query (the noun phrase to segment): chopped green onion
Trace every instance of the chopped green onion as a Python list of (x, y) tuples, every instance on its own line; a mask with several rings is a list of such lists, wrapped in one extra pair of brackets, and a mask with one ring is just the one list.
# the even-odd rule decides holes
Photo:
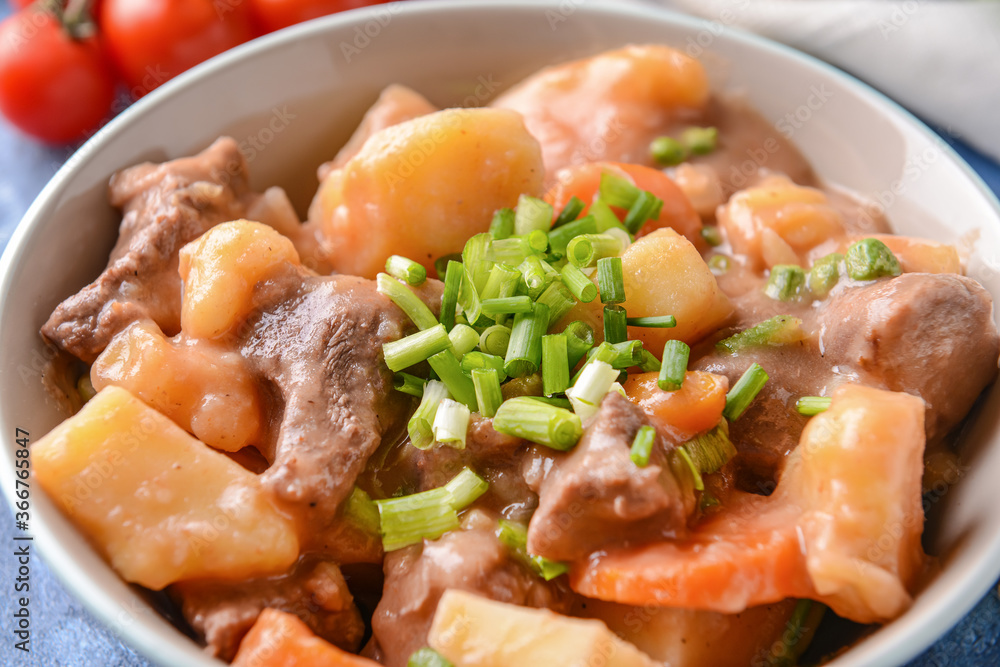
[(720, 500), (709, 492), (703, 492), (699, 499), (699, 509), (702, 511), (715, 507), (720, 506)]
[(393, 388), (398, 391), (417, 397), (422, 397), (426, 380), (403, 372), (396, 372), (393, 377)]
[(351, 521), (365, 532), (378, 535), (380, 529), (380, 522), (378, 508), (367, 493), (356, 485), (344, 503), (344, 515)]
[(462, 258), (461, 253), (451, 253), (436, 259), (434, 263), (436, 273), (438, 278), (443, 279), (446, 274), (447, 265), (449, 261), (457, 261), (461, 262)]
[(796, 410), (801, 414), (805, 416), (812, 416), (823, 412), (830, 408), (832, 399), (829, 397), (809, 396), (805, 396), (798, 399), (796, 403)]
[(627, 230), (616, 214), (604, 201), (598, 199), (591, 204), (589, 215), (595, 219), (596, 227), (595, 233), (604, 233), (614, 229), (620, 230), (628, 234)]
[(885, 276), (898, 276), (901, 272), (900, 263), (891, 250), (882, 241), (872, 238), (867, 238), (856, 242), (848, 248), (845, 259), (848, 274), (852, 279), (860, 281), (872, 280)]
[(512, 297), (489, 299), (482, 302), (482, 314), (492, 318), (498, 315), (507, 314), (527, 313), (531, 312), (533, 308), (533, 304), (529, 296), (510, 296)]
[(399, 371), (410, 367), (444, 350), (448, 350), (451, 344), (448, 334), (443, 324), (439, 324), (431, 328), (410, 335), (396, 341), (387, 342), (383, 346), (383, 353), (386, 365), (393, 371)]
[(580, 320), (572, 322), (566, 326), (563, 332), (567, 335), (567, 345), (569, 368), (574, 368), (579, 361), (586, 355), (587, 351), (593, 347), (594, 343), (594, 333), (593, 328), (588, 324)]
[(567, 258), (578, 267), (586, 267), (595, 266), (598, 260), (603, 257), (617, 256), (623, 251), (623, 243), (616, 237), (606, 233), (600, 234), (585, 234), (577, 236), (570, 241), (567, 247)]
[(456, 324), (449, 334), (453, 352), (457, 359), (461, 360), (465, 354), (475, 349), (479, 344), (480, 335), (476, 330), (469, 326), (464, 324)]
[(728, 424), (723, 422), (704, 433), (698, 435), (682, 445), (680, 449), (684, 450), (693, 464), (701, 474), (710, 474), (716, 472), (735, 456), (737, 451), (728, 436)]
[(582, 427), (580, 417), (569, 410), (553, 406), (525, 397), (508, 399), (500, 407), (493, 419), (493, 426), (496, 431), (517, 437), (561, 451), (565, 451), (573, 447), (582, 435)]
[(633, 440), (630, 450), (630, 458), (633, 463), (640, 468), (644, 468), (648, 465), (656, 435), (655, 429), (651, 426), (647, 425), (643, 425), (638, 430)]
[(573, 238), (585, 234), (595, 234), (598, 230), (595, 218), (591, 215), (586, 216), (553, 229), (548, 234), (548, 241), (550, 252), (554, 255), (561, 256), (565, 256), (568, 245)]
[(511, 329), (503, 325), (494, 325), (485, 329), (480, 336), (480, 349), (488, 354), (502, 357), (506, 356), (509, 347), (509, 343), (511, 336)]
[(574, 410), (581, 419), (587, 419), (596, 413), (602, 400), (618, 377), (619, 371), (613, 368), (609, 363), (597, 359), (593, 359), (584, 366), (574, 386), (565, 393), (573, 404)]
[(520, 237), (510, 237), (510, 238), (494, 240), (490, 245), (489, 249), (488, 260), (495, 262), (500, 262), (515, 266), (519, 265), (527, 256), (534, 253), (524, 238)]
[(385, 266), (386, 273), (405, 282), (410, 285), (419, 285), (425, 282), (427, 276), (425, 267), (407, 258), (397, 255), (391, 255), (387, 260)]
[(570, 377), (568, 359), (567, 337), (564, 333), (542, 336), (542, 368), (543, 394), (550, 397), (555, 394), (564, 392), (569, 386)]
[[(462, 279), (458, 302), (467, 320), (471, 324), (475, 324), (481, 315), (481, 301), (472, 275), (467, 266), (463, 271)], [(489, 273), (482, 274), (482, 282), (484, 286)]]
[(407, 315), (419, 329), (424, 330), (432, 328), (437, 325), (438, 321), (426, 304), (405, 285), (398, 280), (385, 273), (378, 273), (376, 279), (377, 291), (387, 297)]
[(607, 304), (618, 304), (625, 301), (625, 291), (622, 261), (620, 257), (606, 257), (598, 260), (597, 265), (598, 281), (602, 303)]
[(446, 350), (429, 358), (428, 363), (444, 384), (453, 398), (464, 404), (471, 410), (477, 410), (477, 406), (474, 389), (471, 379), (463, 373), (458, 360), (450, 350)]
[(634, 236), (643, 226), (647, 221), (658, 217), (662, 206), (662, 201), (647, 191), (640, 191), (639, 195), (633, 205), (629, 210), (623, 222), (627, 231)]
[(628, 338), (627, 323), (627, 313), (623, 307), (615, 305), (606, 305), (603, 310), (604, 337), (607, 342), (614, 343), (624, 342)]
[(554, 561), (543, 557), (527, 554), (527, 527), (522, 523), (515, 522), (500, 518), (497, 536), (500, 542), (512, 551), (521, 561), (527, 565), (545, 580), (549, 581), (569, 571), (569, 566), (565, 563)]
[(768, 375), (758, 363), (753, 363), (730, 390), (727, 394), (725, 408), (722, 415), (731, 422), (742, 416), (751, 403), (769, 379)]
[(655, 162), (662, 166), (674, 166), (683, 162), (687, 157), (687, 152), (681, 142), (674, 138), (667, 136), (661, 136), (653, 140), (650, 145), (650, 153)]
[(522, 237), (529, 251), (538, 254), (544, 253), (548, 247), (548, 238), (547, 233), (541, 230), (534, 230)]
[(515, 213), (512, 209), (506, 208), (501, 208), (495, 212), (490, 225), (489, 232), (495, 240), (501, 240), (506, 239), (513, 235), (514, 231)]
[(526, 398), (544, 403), (544, 404), (566, 409), (572, 409), (572, 405), (569, 399), (557, 397), (535, 396), (526, 396)]
[(690, 353), (690, 347), (682, 341), (676, 340), (668, 340), (665, 345), (657, 384), (660, 389), (666, 391), (676, 391), (681, 388), (687, 369)]
[(493, 265), (488, 278), (484, 287), (480, 294), (482, 301), (498, 298), (505, 298), (515, 295), (521, 275), (519, 271), (515, 268), (506, 264), (498, 263)]
[(730, 269), (730, 261), (728, 257), (720, 254), (717, 254), (710, 257), (707, 262), (708, 267), (713, 274), (717, 276), (725, 274)]
[(549, 307), (538, 301), (531, 311), (517, 313), (514, 318), (509, 345), (505, 359), (505, 372), (512, 377), (521, 377), (532, 374), (538, 369), (541, 358), (541, 340), (548, 327)]
[(466, 444), (466, 438), (471, 412), (467, 406), (451, 399), (443, 399), (438, 408), (432, 428), (435, 441), (439, 442), (457, 449), (464, 449)]
[(543, 305), (547, 306), (549, 310), (548, 321), (545, 328), (554, 324), (564, 317), (577, 303), (571, 291), (560, 281), (553, 281), (549, 286), (537, 299), (536, 305)]
[(543, 264), (543, 260), (538, 257), (533, 255), (526, 258), (518, 268), (528, 288), (528, 295), (532, 298), (537, 298), (548, 286), (553, 281), (553, 276), (548, 272)]
[(588, 358), (595, 358), (610, 364), (614, 368), (620, 370), (639, 365), (642, 361), (643, 346), (640, 340), (631, 340), (613, 344), (604, 341), (596, 348), (588, 352)]
[[(588, 361), (591, 359), (596, 359), (612, 365), (614, 368), (614, 361), (618, 359), (619, 352), (613, 344), (605, 341), (589, 352), (588, 353)], [(627, 351), (631, 354), (631, 348)]]
[(546, 232), (550, 229), (554, 212), (551, 204), (532, 196), (521, 194), (517, 205), (514, 228), (514, 235), (524, 235), (537, 230)]
[(638, 365), (643, 372), (659, 372), (662, 366), (661, 362), (651, 353), (647, 349), (642, 349), (641, 359)]
[(603, 171), (600, 178), (599, 191), (600, 199), (609, 205), (625, 209), (630, 209), (639, 197), (642, 191), (627, 179), (607, 171)]
[(764, 293), (772, 299), (782, 301), (789, 301), (797, 299), (804, 295), (806, 284), (806, 276), (804, 271), (801, 267), (794, 265), (776, 265), (772, 269), (767, 283), (764, 288)]
[(526, 376), (518, 378), (512, 378), (502, 385), (502, 393), (504, 400), (508, 400), (512, 398), (525, 396), (532, 397), (541, 397), (543, 386), (540, 371)]
[(700, 234), (703, 240), (711, 247), (716, 247), (722, 244), (724, 239), (720, 230), (717, 226), (711, 225), (706, 225), (700, 230)]
[(460, 511), (470, 505), (489, 489), (489, 483), (470, 469), (466, 467), (453, 478), (443, 487), (448, 495), (448, 502), (453, 509)]
[(800, 664), (799, 660), (809, 646), (824, 615), (827, 607), (822, 603), (807, 599), (799, 599), (794, 609), (779, 640), (774, 643), (764, 658), (765, 663), (773, 667), (793, 667)]
[(465, 270), (473, 284), (477, 293), (484, 288), (493, 265), (488, 256), (493, 237), (488, 233), (481, 233), (470, 237), (463, 248), (462, 260)]
[(461, 361), (461, 367), (464, 372), (471, 374), (473, 370), (491, 368), (497, 371), (500, 382), (504, 381), (507, 377), (503, 369), (504, 363), (503, 357), (475, 350), (465, 354)]
[(433, 425), (437, 411), (441, 401), (449, 397), (448, 389), (441, 381), (431, 380), (425, 384), (421, 402), (417, 409), (408, 421), (407, 428), (408, 434), (414, 447), (422, 450), (427, 449), (433, 444)]
[(808, 274), (808, 287), (815, 297), (823, 299), (839, 281), (840, 275), (840, 265), (844, 260), (844, 256), (839, 253), (831, 253), (817, 260), (813, 265)]
[(449, 260), (445, 274), (440, 321), (449, 331), (454, 327), (456, 310), (458, 305), (458, 300), (464, 277), (464, 268), (463, 263)]
[(802, 321), (798, 318), (788, 315), (779, 315), (759, 323), (741, 332), (720, 341), (716, 345), (717, 351), (735, 354), (746, 348), (790, 344), (799, 342), (805, 339), (805, 332), (801, 329)]
[(704, 491), (704, 482), (700, 470), (693, 461), (688, 451), (683, 445), (674, 449), (673, 452), (681, 461), (689, 472), (692, 478), (695, 491)]
[(655, 316), (627, 318), (626, 322), (628, 326), (651, 328), (672, 328), (676, 326), (676, 318), (672, 315), (667, 315), (663, 316)]
[(714, 127), (689, 127), (683, 131), (680, 138), (680, 142), (685, 149), (690, 153), (694, 155), (704, 155), (710, 153), (715, 150), (718, 138), (718, 130)]
[(428, 647), (424, 647), (413, 653), (408, 659), (406, 667), (454, 667), (454, 664), (445, 658), (438, 652)]
[(564, 283), (569, 289), (575, 298), (582, 302), (587, 303), (591, 302), (598, 296), (598, 289), (593, 283), (590, 278), (583, 273), (576, 265), (568, 262), (562, 267), (561, 272), (562, 279)]
[(471, 374), (480, 414), (484, 417), (492, 418), (503, 401), (500, 382), (500, 375), (496, 368), (473, 368)]
[(576, 196), (574, 194), (565, 205), (553, 224), (553, 228), (558, 228), (578, 218), (586, 206), (584, 202)]

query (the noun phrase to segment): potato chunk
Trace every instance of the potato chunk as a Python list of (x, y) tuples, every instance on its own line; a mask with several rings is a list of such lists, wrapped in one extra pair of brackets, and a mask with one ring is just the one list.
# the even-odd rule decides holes
[(184, 286), (181, 320), (182, 330), (193, 337), (212, 339), (224, 335), (240, 322), (252, 308), (252, 298), (255, 286), (280, 267), (287, 264), (300, 265), (299, 256), (291, 241), (267, 225), (245, 220), (238, 220), (216, 226), (181, 249), (179, 270)]
[(391, 254), (403, 255), (423, 264), (434, 277), (434, 260), (449, 253), (460, 252), (469, 237), (487, 230), (495, 209), (515, 206), (521, 193), (539, 196), (542, 192), (543, 167), (538, 142), (528, 133), (520, 116), (512, 111), (488, 109), (449, 109), (409, 120), (376, 132), (343, 168), (329, 171), (309, 210), (309, 223), (319, 229), (330, 266), (336, 271), (373, 279)]
[(528, 608), (490, 600), (464, 591), (447, 590), (440, 600), (428, 638), (429, 645), (458, 667), (520, 667), (524, 665), (558, 665), (566, 667), (585, 667), (598, 664), (608, 667), (653, 667), (659, 664), (614, 634), (601, 621), (569, 618), (544, 609)]
[(834, 393), (831, 409), (811, 419), (792, 458), (785, 475), (793, 478), (800, 503), (806, 510), (800, 522), (806, 554), (806, 567), (818, 594), (837, 614), (862, 622), (876, 622), (894, 618), (909, 606), (912, 598), (906, 587), (912, 586), (924, 560), (921, 543), (924, 515), (921, 500), (924, 440), (924, 401), (913, 395), (845, 384)]
[(732, 306), (694, 245), (671, 229), (663, 228), (639, 239), (627, 249), (622, 256), (626, 301), (622, 304), (630, 317), (674, 315), (678, 326), (668, 329), (629, 327), (629, 337), (642, 340), (647, 349), (659, 356), (667, 339), (678, 339), (691, 344), (716, 330), (732, 314)]
[(153, 322), (135, 322), (114, 338), (91, 367), (91, 380), (98, 391), (110, 385), (123, 387), (210, 446), (225, 451), (234, 452), (259, 441), (263, 419), (261, 402), (253, 379), (239, 354), (211, 342), (182, 335), (167, 339)]
[(124, 389), (112, 386), (103, 390), (77, 413), (32, 446), (35, 475), (43, 489), (90, 539), (125, 580), (157, 591), (175, 581), (212, 577), (236, 579), (275, 574), (287, 569), (298, 558), (299, 546), (293, 522), (278, 511), (260, 485), (257, 476), (197, 440)]
[(784, 177), (771, 177), (754, 187), (738, 192), (732, 196), (727, 204), (719, 209), (718, 217), (735, 252), (747, 256), (754, 269), (770, 268), (778, 264), (802, 264), (802, 258), (809, 250), (829, 239), (844, 235), (844, 228), (840, 215), (829, 203), (825, 194), (819, 190), (797, 185)]

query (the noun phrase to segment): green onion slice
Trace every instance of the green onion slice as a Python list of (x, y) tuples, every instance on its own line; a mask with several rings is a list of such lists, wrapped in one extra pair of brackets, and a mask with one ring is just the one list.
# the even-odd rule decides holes
[(367, 493), (356, 485), (344, 503), (344, 515), (351, 521), (365, 532), (372, 534), (379, 534), (380, 528), (380, 522), (378, 508)]
[(509, 343), (512, 331), (509, 327), (502, 325), (493, 325), (485, 329), (480, 336), (480, 348), (482, 351), (495, 356), (505, 357), (509, 348)]
[(854, 243), (848, 248), (845, 258), (847, 273), (852, 279), (860, 281), (872, 280), (886, 276), (899, 276), (902, 270), (899, 261), (885, 243), (873, 238), (867, 238)]
[(560, 334), (546, 335), (542, 337), (542, 369), (543, 393), (549, 397), (563, 392), (569, 387), (570, 375), (569, 371), (567, 337), (565, 333)]
[(551, 228), (554, 211), (552, 206), (543, 200), (532, 196), (522, 194), (519, 199), (515, 214), (514, 235), (524, 235), (534, 231), (541, 231), (546, 232)]
[(623, 307), (616, 305), (606, 305), (603, 310), (604, 337), (606, 342), (613, 343), (623, 342), (628, 339), (627, 322), (627, 313)]
[(657, 316), (637, 317), (627, 318), (626, 322), (628, 326), (642, 327), (647, 328), (672, 328), (676, 326), (676, 318), (672, 315), (667, 315), (663, 316)]
[(387, 342), (383, 346), (383, 353), (386, 365), (393, 371), (400, 371), (427, 359), (432, 356), (450, 348), (451, 344), (448, 334), (442, 323), (428, 329), (410, 335), (396, 341)]
[(759, 323), (750, 328), (716, 343), (716, 349), (721, 352), (735, 354), (746, 348), (792, 344), (804, 340), (806, 336), (801, 326), (803, 320), (789, 315), (779, 315)]
[(440, 320), (449, 332), (455, 323), (455, 317), (460, 292), (464, 277), (464, 268), (461, 262), (449, 260), (447, 264), (445, 275)]
[(794, 265), (776, 265), (772, 269), (767, 283), (764, 288), (764, 293), (773, 300), (788, 301), (797, 300), (806, 294), (806, 274), (801, 267)]
[(606, 257), (598, 260), (597, 265), (598, 282), (602, 302), (606, 304), (618, 304), (625, 301), (625, 291), (622, 258), (618, 257)]
[(419, 398), (423, 396), (426, 380), (404, 372), (398, 372), (393, 375), (393, 389)]
[(483, 417), (493, 418), (503, 401), (500, 381), (500, 372), (496, 368), (476, 368), (471, 371), (471, 376), (480, 412)]
[(669, 340), (665, 345), (658, 380), (658, 387), (665, 391), (676, 391), (681, 389), (687, 369), (690, 353), (690, 347), (682, 341), (676, 340)]
[(586, 206), (584, 202), (576, 196), (574, 194), (565, 205), (553, 224), (553, 228), (558, 228), (578, 218)]
[(449, 397), (448, 389), (443, 382), (431, 380), (425, 383), (421, 401), (417, 409), (408, 421), (407, 429), (412, 445), (417, 448), (423, 450), (430, 448), (434, 443), (433, 426), (437, 411), (441, 402)]
[(450, 350), (445, 350), (429, 358), (428, 363), (444, 384), (453, 398), (464, 404), (471, 410), (475, 411), (478, 407), (476, 401), (475, 392), (470, 377), (463, 373), (459, 361)]
[(548, 327), (549, 307), (541, 302), (537, 302), (531, 311), (519, 313), (515, 315), (505, 361), (505, 372), (512, 377), (522, 377), (532, 374), (538, 369), (541, 359), (541, 340)]
[(391, 255), (387, 260), (385, 266), (385, 271), (390, 275), (411, 285), (419, 285), (425, 282), (427, 276), (425, 267), (410, 259), (397, 255)]
[(424, 647), (416, 651), (409, 657), (406, 667), (454, 667), (453, 663), (448, 660), (436, 651), (428, 647)]
[(796, 409), (799, 414), (806, 416), (811, 416), (822, 413), (830, 407), (832, 400), (830, 397), (809, 396), (805, 396), (798, 399), (796, 403)]
[(465, 405), (451, 399), (443, 399), (440, 403), (436, 413), (432, 429), (435, 441), (456, 449), (464, 449), (466, 444), (466, 436), (471, 415), (470, 409)]
[(619, 375), (619, 371), (606, 362), (595, 358), (585, 365), (573, 386), (565, 393), (572, 403), (575, 411), (583, 420), (588, 419), (598, 411), (601, 402)]
[(734, 421), (744, 414), (746, 410), (770, 377), (758, 363), (753, 363), (730, 390), (727, 394), (725, 408), (722, 415), (729, 421)]
[(561, 270), (561, 275), (563, 281), (575, 298), (584, 303), (590, 303), (598, 296), (598, 289), (587, 275), (582, 272), (577, 266), (571, 263), (566, 263)]
[(623, 251), (624, 247), (620, 239), (607, 233), (587, 234), (577, 236), (570, 241), (567, 247), (567, 256), (572, 263), (579, 267), (586, 267), (595, 266), (598, 259), (604, 257), (617, 256)]
[(687, 157), (687, 151), (680, 141), (672, 137), (666, 136), (661, 136), (653, 140), (650, 145), (650, 155), (660, 166), (674, 166), (683, 162)]
[(404, 284), (398, 280), (385, 273), (378, 273), (376, 279), (377, 291), (387, 297), (407, 315), (419, 329), (424, 330), (429, 329), (437, 325), (438, 321), (425, 303)]
[(494, 213), (489, 230), (490, 235), (496, 240), (501, 240), (506, 239), (513, 235), (514, 231), (515, 212), (511, 209), (507, 208), (501, 208)]
[(557, 407), (526, 397), (508, 399), (500, 407), (493, 419), (494, 430), (565, 452), (575, 446), (582, 435), (582, 426), (580, 417), (569, 410)]
[(630, 449), (630, 458), (637, 467), (643, 468), (647, 466), (649, 462), (656, 435), (655, 429), (651, 426), (647, 425), (643, 425), (638, 430), (635, 436)]
[(609, 205), (624, 209), (630, 209), (639, 197), (642, 191), (626, 178), (607, 171), (603, 171), (600, 179), (599, 190), (600, 199)]

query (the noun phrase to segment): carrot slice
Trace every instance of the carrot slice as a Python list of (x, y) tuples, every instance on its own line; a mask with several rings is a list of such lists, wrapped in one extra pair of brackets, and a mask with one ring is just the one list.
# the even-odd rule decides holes
[(635, 605), (652, 605), (736, 613), (752, 606), (777, 602), (786, 598), (815, 596), (801, 549), (796, 524), (799, 510), (780, 499), (741, 494), (735, 504), (700, 526), (690, 539), (600, 554), (570, 572), (571, 588), (585, 596)]
[(714, 427), (720, 421), (725, 404), (728, 387), (728, 377), (702, 371), (688, 371), (680, 390), (672, 392), (660, 390), (657, 384), (658, 374), (654, 372), (630, 375), (624, 386), (627, 397), (641, 407), (658, 425), (671, 429), (676, 429), (692, 435)]
[(276, 609), (269, 608), (262, 611), (254, 625), (243, 639), (232, 663), (233, 667), (377, 667), (377, 663), (346, 652), (316, 636), (307, 625), (296, 616)]
[[(558, 213), (574, 195), (586, 203), (585, 213), (598, 194), (602, 171), (609, 171), (630, 181), (639, 188), (650, 192), (664, 202), (658, 218), (648, 221), (637, 235), (642, 236), (662, 227), (670, 227), (700, 247), (704, 243), (700, 237), (701, 220), (680, 188), (662, 171), (642, 165), (612, 162), (595, 162), (568, 167), (559, 171), (556, 176), (557, 183), (545, 197)], [(618, 210), (620, 219), (624, 219), (625, 211)]]

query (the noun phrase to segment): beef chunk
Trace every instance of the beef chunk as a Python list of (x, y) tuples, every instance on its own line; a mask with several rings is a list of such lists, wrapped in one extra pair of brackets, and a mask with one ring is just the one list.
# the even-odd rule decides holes
[[(254, 373), (274, 385), (284, 404), (273, 454), (273, 463), (263, 476), (263, 482), (281, 500), (293, 504), (309, 519), (321, 520), (333, 516), (387, 431), (403, 414), (405, 396), (392, 390), (390, 373), (382, 360), (382, 343), (400, 338), (413, 327), (407, 316), (387, 298), (377, 292), (375, 282), (351, 276), (312, 277), (291, 269), (286, 275), (278, 276), (258, 287), (259, 310), (242, 327), (246, 334), (240, 351)], [(418, 292), (430, 303), (440, 305), (441, 283), (429, 280)]]
[(642, 410), (613, 390), (605, 397), (598, 414), (572, 452), (556, 456), (551, 469), (540, 485), (539, 506), (529, 524), (528, 549), (530, 553), (561, 561), (581, 559), (609, 543), (622, 544), (634, 540), (651, 540), (663, 537), (674, 537), (684, 530), (689, 509), (680, 486), (668, 469), (662, 446), (656, 446), (650, 464), (644, 468), (637, 467), (630, 459), (630, 446), (639, 428), (647, 423)]
[(976, 281), (959, 275), (907, 273), (893, 279), (846, 290), (831, 300), (819, 316), (820, 346), (829, 365), (853, 368), (865, 384), (917, 395), (927, 403), (926, 428), (929, 440), (947, 433), (966, 415), (983, 389), (996, 378), (998, 367), (998, 332), (992, 317), (992, 301), (988, 292)]
[(205, 641), (209, 653), (228, 662), (233, 658), (241, 641), (264, 608), (275, 608), (298, 616), (319, 636), (346, 650), (355, 651), (360, 646), (365, 630), (364, 624), (343, 576), (337, 566), (330, 562), (309, 560), (300, 562), (291, 573), (283, 576), (236, 582), (220, 581), (185, 582), (173, 586), (170, 593), (178, 599), (182, 612), (191, 626)]
[(557, 584), (545, 582), (513, 559), (495, 535), (496, 522), (484, 515), (473, 520), (469, 529), (450, 533), (435, 541), (408, 547), (387, 555), (384, 567), (386, 576), (383, 597), (377, 608), (372, 622), (374, 638), (380, 648), (370, 647), (370, 652), (379, 654), (384, 663), (390, 667), (404, 667), (411, 653), (427, 644), (427, 637), (440, 597), (447, 588), (469, 591), (494, 600), (520, 605), (567, 611), (569, 597)]
[(146, 163), (124, 170), (113, 176), (110, 187), (111, 204), (122, 209), (124, 215), (117, 243), (112, 252), (107, 267), (95, 281), (59, 305), (42, 328), (42, 335), (57, 346), (87, 362), (92, 362), (106, 346), (112, 337), (134, 321), (151, 318), (168, 336), (178, 333), (180, 326), (181, 283), (178, 273), (178, 250), (216, 224), (243, 217), (253, 194), (248, 191), (246, 164), (233, 139), (221, 138), (199, 155), (156, 165)]

